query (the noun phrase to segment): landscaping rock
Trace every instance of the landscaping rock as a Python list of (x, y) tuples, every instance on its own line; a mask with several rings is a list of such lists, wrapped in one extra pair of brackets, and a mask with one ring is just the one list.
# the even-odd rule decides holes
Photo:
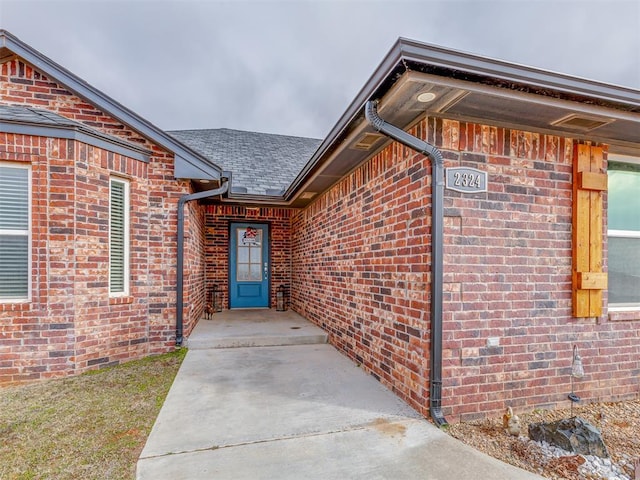
[(533, 440), (539, 442), (545, 442), (559, 447), (567, 451), (583, 455), (594, 455), (603, 458), (608, 458), (609, 454), (603, 441), (599, 430), (587, 421), (579, 417), (573, 417), (568, 419), (564, 419), (547, 423), (537, 423), (529, 425), (529, 437)]
[(554, 471), (567, 477), (579, 477), (579, 468), (586, 463), (586, 459), (580, 455), (575, 455), (571, 456), (563, 456), (552, 458), (548, 463), (548, 467)]

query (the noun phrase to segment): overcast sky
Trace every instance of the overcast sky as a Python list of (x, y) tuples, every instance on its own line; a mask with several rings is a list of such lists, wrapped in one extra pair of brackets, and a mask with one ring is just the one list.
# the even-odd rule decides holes
[(208, 128), (227, 128), (321, 138), (327, 134), (368, 79), (399, 36), (485, 56), (606, 82), (640, 89), (640, 0), (554, 1), (538, 0), (363, 1), (325, 1), (103, 0), (0, 0), (0, 26), (164, 130)]

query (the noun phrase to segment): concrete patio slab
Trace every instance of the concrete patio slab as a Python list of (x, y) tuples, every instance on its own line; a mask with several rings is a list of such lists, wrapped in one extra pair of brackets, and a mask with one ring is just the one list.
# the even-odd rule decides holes
[(192, 349), (248, 347), (258, 346), (296, 345), (307, 344), (326, 343), (328, 336), (323, 330), (308, 321), (293, 311), (278, 312), (271, 309), (229, 310), (213, 314), (212, 319), (203, 319), (199, 321), (187, 341), (187, 348)]
[(543, 478), (507, 465), (461, 444), (425, 421), (409, 420), (393, 422), (380, 421), (350, 430), (305, 436), (190, 452), (180, 455), (141, 460), (139, 464), (138, 479), (171, 479), (298, 480), (302, 479), (321, 480), (385, 480), (408, 479), (433, 480), (534, 480)]
[(396, 396), (328, 344), (308, 344), (290, 346), (214, 349), (193, 349), (188, 352), (138, 462), (137, 478), (141, 480), (184, 479), (435, 479), (531, 480), (541, 478), (488, 457), (455, 440), (422, 418)]
[[(374, 379), (366, 375), (331, 346), (321, 345), (219, 349), (189, 351), (164, 406), (173, 404), (182, 408), (163, 408), (141, 457), (159, 456), (178, 452), (199, 450), (340, 431), (362, 427), (375, 421), (394, 421), (419, 418), (418, 414)], [(185, 435), (176, 435), (176, 428), (186, 424), (199, 426)]]

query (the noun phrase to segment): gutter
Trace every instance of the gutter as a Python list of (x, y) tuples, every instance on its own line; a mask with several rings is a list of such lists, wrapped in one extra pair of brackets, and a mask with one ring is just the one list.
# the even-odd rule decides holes
[[(420, 71), (438, 69), (437, 76), (449, 79), (461, 78), (471, 86), (481, 80), (494, 80), (496, 91), (520, 92), (522, 86), (534, 94), (539, 89), (547, 90), (561, 94), (551, 96), (547, 93), (538, 94), (539, 97), (558, 98), (569, 101), (577, 95), (583, 105), (593, 104), (595, 99), (611, 104), (624, 106), (623, 111), (637, 111), (639, 99), (639, 90), (576, 77), (532, 67), (516, 64), (407, 39), (401, 37), (394, 44), (338, 121), (330, 131), (309, 161), (286, 190), (283, 198), (288, 199), (292, 197), (341, 136), (348, 132), (349, 125), (357, 120), (362, 111), (362, 106), (369, 98), (381, 98), (386, 94), (406, 70)], [(465, 76), (476, 77), (475, 80), (464, 80)], [(505, 87), (504, 82), (511, 87)]]
[(183, 313), (184, 291), (184, 280), (183, 276), (184, 262), (184, 207), (187, 202), (224, 194), (228, 189), (229, 183), (227, 178), (222, 177), (222, 184), (216, 189), (181, 196), (178, 202), (177, 242), (177, 273), (176, 296), (176, 347), (182, 346), (183, 340)]
[(431, 318), (430, 339), (431, 343), (430, 354), (430, 416), (439, 428), (448, 424), (442, 412), (442, 385), (443, 289), (443, 246), (444, 212), (443, 208), (444, 198), (444, 162), (441, 152), (434, 146), (383, 120), (377, 113), (377, 102), (367, 101), (365, 108), (365, 117), (375, 130), (408, 147), (429, 157), (431, 161), (432, 169), (431, 247), (431, 291), (430, 314)]

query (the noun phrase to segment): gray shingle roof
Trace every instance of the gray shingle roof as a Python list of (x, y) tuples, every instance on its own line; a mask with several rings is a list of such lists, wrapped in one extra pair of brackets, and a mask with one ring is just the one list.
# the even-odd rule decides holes
[(225, 129), (207, 129), (203, 130), (184, 130), (167, 132), (175, 138), (219, 166), (224, 170), (232, 172), (232, 188), (239, 193), (244, 193), (242, 188), (246, 188), (246, 193), (257, 195), (281, 195), (303, 168), (320, 144), (321, 140), (316, 139)]
[(0, 105), (0, 121), (6, 121), (55, 126), (80, 127), (84, 125), (49, 111), (29, 107), (21, 106)]
[(145, 148), (114, 136), (105, 133), (73, 120), (50, 111), (19, 105), (0, 105), (0, 131), (6, 132), (40, 136), (49, 136), (58, 138), (73, 139), (117, 153), (129, 156), (148, 163), (151, 152)]

